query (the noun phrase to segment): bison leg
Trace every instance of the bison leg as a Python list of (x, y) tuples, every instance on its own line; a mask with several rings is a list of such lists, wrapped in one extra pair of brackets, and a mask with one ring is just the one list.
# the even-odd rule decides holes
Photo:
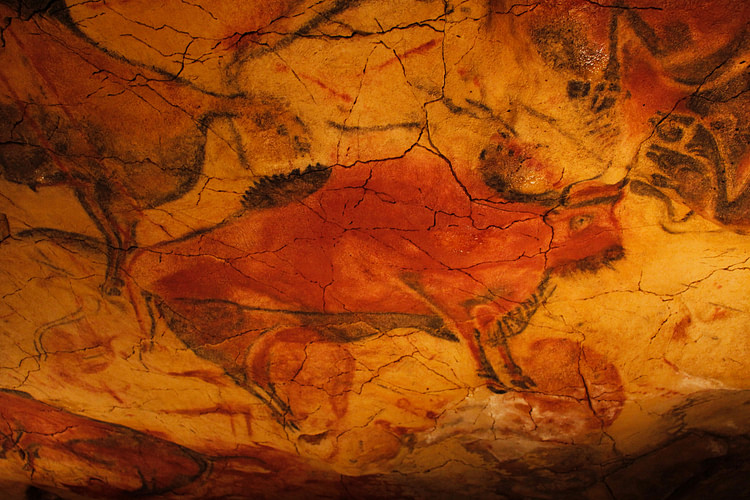
[(475, 337), (478, 354), (477, 353), (479, 367), (478, 372), (479, 376), (488, 380), (488, 389), (494, 393), (501, 394), (508, 392), (509, 388), (501, 382), (493, 366), (488, 359), (481, 338), (482, 336), (480, 331), (475, 329)]
[(522, 369), (515, 361), (512, 355), (508, 339), (523, 332), (538, 309), (554, 291), (554, 287), (549, 287), (546, 277), (540, 283), (530, 298), (497, 319), (496, 312), (491, 305), (476, 307), (473, 312), (476, 322), (481, 327), (474, 332), (480, 356), (481, 373), (489, 373), (488, 379), (498, 378), (493, 368), (501, 365), (510, 377), (510, 383), (515, 387), (522, 389), (530, 389), (536, 385), (532, 379), (523, 373)]
[[(508, 335), (504, 333), (500, 333), (498, 336), (498, 340), (497, 351), (511, 379), (510, 381), (512, 385), (521, 389), (530, 389), (536, 385), (532, 379), (524, 374), (522, 369), (515, 361), (512, 356), (508, 343)], [(500, 328), (500, 322), (498, 322), (498, 328)]]
[(475, 336), (479, 357), (479, 375), (491, 381), (488, 387), (491, 391), (502, 394), (511, 389), (500, 382), (495, 367), (500, 366), (510, 377), (510, 382), (515, 388), (528, 389), (536, 385), (534, 381), (523, 373), (522, 369), (514, 360), (508, 344), (508, 337), (501, 328), (501, 323), (497, 322), (496, 328), (484, 333), (479, 330), (475, 330)]
[[(126, 241), (130, 235), (126, 234), (124, 238), (117, 222), (103, 203), (99, 200), (101, 196), (97, 192), (103, 190), (97, 186), (86, 185), (75, 190), (76, 196), (80, 203), (104, 238), (106, 246), (107, 265), (104, 280), (101, 286), (102, 291), (107, 295), (114, 296), (119, 296), (124, 285), (121, 273), (121, 269), (125, 256)], [(130, 229), (132, 233), (132, 224)]]

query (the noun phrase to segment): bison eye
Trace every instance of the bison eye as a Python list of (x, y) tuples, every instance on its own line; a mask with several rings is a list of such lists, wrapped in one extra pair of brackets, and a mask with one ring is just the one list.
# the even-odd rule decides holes
[(569, 224), (571, 231), (579, 231), (585, 228), (591, 223), (593, 219), (593, 215), (589, 214), (584, 214), (576, 216), (570, 219)]
[(683, 130), (682, 128), (670, 123), (657, 128), (657, 135), (663, 140), (670, 143), (679, 141), (683, 136)]

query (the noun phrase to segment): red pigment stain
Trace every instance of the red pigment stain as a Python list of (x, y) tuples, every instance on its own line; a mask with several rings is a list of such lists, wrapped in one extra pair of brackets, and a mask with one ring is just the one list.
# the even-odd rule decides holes
[(654, 126), (648, 122), (657, 112), (668, 112), (674, 104), (689, 95), (692, 90), (681, 86), (669, 80), (663, 73), (655, 59), (649, 55), (645, 48), (629, 44), (623, 50), (623, 80), (625, 87), (632, 93), (632, 98), (625, 101), (624, 105), (628, 116), (628, 122), (641, 125), (641, 129), (633, 131), (634, 135), (648, 133)]
[(408, 427), (395, 425), (385, 420), (377, 420), (373, 423), (377, 426), (391, 433), (400, 438), (406, 435), (412, 434), (416, 432), (420, 432), (425, 431), (431, 428), (428, 424), (427, 426), (415, 427)]
[[(292, 13), (291, 11), (297, 2), (296, 0), (266, 0), (262, 2), (253, 2), (243, 4), (241, 9), (233, 8), (231, 3), (228, 4), (229, 9), (220, 9), (214, 21), (209, 28), (217, 34), (222, 41), (222, 47), (229, 49), (241, 50), (259, 42), (267, 43), (263, 30), (268, 30), (273, 35), (273, 31), (296, 30), (291, 26), (285, 26), (277, 21), (284, 16)], [(212, 11), (212, 6), (207, 8)]]
[[(0, 422), (8, 435), (0, 434), (0, 446), (6, 453), (22, 455), (29, 469), (35, 471), (34, 482), (41, 485), (57, 485), (89, 498), (128, 498), (139, 496), (183, 495), (187, 492), (201, 491), (204, 484), (210, 484), (211, 496), (219, 497), (243, 495), (255, 490), (259, 481), (277, 481), (267, 473), (273, 470), (279, 479), (278, 490), (291, 477), (299, 478), (309, 491), (315, 491), (315, 484), (327, 473), (316, 470), (313, 479), (309, 465), (295, 455), (265, 446), (237, 444), (228, 450), (209, 442), (198, 452), (172, 442), (157, 431), (141, 432), (119, 425), (87, 418), (35, 400), (25, 393), (0, 389)], [(330, 493), (330, 486), (312, 496)], [(336, 475), (323, 485), (329, 485), (338, 480)], [(61, 463), (66, 465), (64, 471), (58, 467)], [(50, 471), (61, 471), (52, 476)]]
[(671, 339), (672, 340), (678, 342), (682, 342), (688, 339), (687, 331), (688, 327), (692, 324), (692, 319), (690, 315), (686, 315), (675, 325)]
[(432, 398), (428, 401), (415, 402), (405, 398), (399, 398), (396, 403), (397, 407), (415, 416), (430, 419), (434, 419), (439, 416), (438, 412), (426, 409), (430, 407), (436, 410), (444, 407), (448, 402), (448, 400)]
[(524, 372), (534, 380), (537, 386), (531, 391), (521, 394), (535, 411), (534, 421), (543, 430), (554, 432), (556, 428), (560, 428), (566, 433), (578, 428), (582, 432), (599, 429), (611, 425), (620, 413), (626, 399), (621, 378), (617, 369), (605, 356), (590, 348), (567, 339), (552, 338), (535, 341), (528, 349), (527, 353), (518, 357), (518, 361)]
[(715, 308), (712, 313), (711, 320), (716, 320), (723, 319), (729, 316), (730, 314), (728, 310), (722, 307), (715, 307)]
[[(46, 470), (51, 462), (65, 464), (68, 469), (74, 470), (81, 483), (66, 485), (73, 491), (79, 489), (87, 493), (105, 496), (120, 496), (128, 494), (147, 494), (174, 489), (189, 483), (198, 477), (206, 468), (206, 464), (197, 455), (171, 442), (130, 429), (76, 415), (32, 399), (22, 393), (0, 391), (0, 416), (4, 427), (19, 437), (11, 446), (24, 451), (30, 467)], [(88, 477), (107, 478), (100, 481), (88, 481)]]
[(750, 3), (731, 0), (712, 0), (708, 2), (674, 2), (674, 5), (660, 11), (654, 10), (645, 10), (639, 11), (639, 15), (654, 31), (657, 38), (667, 41), (676, 25), (683, 24), (689, 28), (691, 47), (703, 47), (703, 53), (710, 53), (718, 50), (718, 44), (722, 44), (742, 34), (747, 26), (747, 20), (750, 16)]

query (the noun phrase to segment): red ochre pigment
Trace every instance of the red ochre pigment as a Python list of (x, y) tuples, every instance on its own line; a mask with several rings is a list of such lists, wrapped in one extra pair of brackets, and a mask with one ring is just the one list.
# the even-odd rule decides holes
[[(355, 363), (344, 346), (345, 342), (401, 327), (422, 329), (439, 337), (463, 342), (492, 389), (500, 393), (508, 389), (497, 374), (510, 373), (514, 385), (525, 388), (528, 383), (507, 353), (507, 341), (498, 334), (498, 321), (511, 310), (534, 310), (544, 298), (550, 273), (591, 270), (621, 255), (620, 232), (613, 212), (620, 188), (589, 183), (570, 189), (557, 208), (529, 203), (508, 202), (487, 187), (473, 170), (456, 168), (430, 151), (415, 149), (400, 159), (330, 167), (330, 177), (319, 190), (278, 207), (253, 209), (220, 227), (140, 251), (130, 262), (128, 273), (138, 286), (157, 296), (162, 310), (179, 337), (201, 356), (219, 364), (236, 380), (260, 397), (272, 400), (275, 377), (293, 375), (305, 359), (304, 344), (321, 340), (330, 342), (329, 373), (322, 373), (335, 414), (345, 410), (343, 396)], [(288, 359), (295, 351), (300, 359), (296, 364)], [(511, 324), (522, 330), (523, 319)]]

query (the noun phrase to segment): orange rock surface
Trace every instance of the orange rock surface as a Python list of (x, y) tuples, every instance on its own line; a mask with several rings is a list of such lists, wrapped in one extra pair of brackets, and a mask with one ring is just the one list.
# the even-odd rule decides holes
[(0, 1), (0, 498), (581, 498), (742, 498), (750, 487), (750, 342), (750, 115), (750, 3), (725, 1), (590, 1), (269, 1), (265, 2), (98, 0), (87, 2)]

